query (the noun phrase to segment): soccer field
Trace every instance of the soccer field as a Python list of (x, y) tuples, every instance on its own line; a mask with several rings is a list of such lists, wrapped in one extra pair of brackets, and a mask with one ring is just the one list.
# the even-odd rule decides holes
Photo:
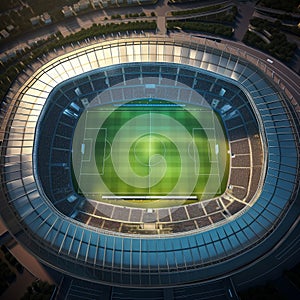
[(178, 200), (188, 199), (187, 203), (214, 197), (223, 193), (227, 183), (228, 175), (228, 145), (220, 119), (211, 109), (194, 105), (176, 104), (159, 100), (141, 100), (130, 102), (124, 105), (114, 107), (107, 105), (88, 110), (82, 115), (76, 129), (73, 145), (73, 167), (79, 192), (91, 199), (110, 202), (121, 205), (119, 201), (125, 201), (127, 205), (151, 207), (169, 206), (178, 205)]

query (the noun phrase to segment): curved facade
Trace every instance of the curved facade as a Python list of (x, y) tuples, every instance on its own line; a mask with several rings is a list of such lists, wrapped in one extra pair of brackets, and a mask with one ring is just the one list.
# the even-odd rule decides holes
[[(1, 127), (5, 133), (2, 138), (1, 155), (2, 161), (1, 194), (2, 216), (13, 235), (43, 262), (58, 270), (79, 278), (118, 285), (143, 286), (170, 286), (215, 279), (235, 272), (270, 250), (281, 237), (272, 235), (283, 222), (294, 222), (283, 218), (298, 196), (299, 137), (292, 113), (283, 95), (260, 69), (266, 67), (260, 64), (254, 65), (255, 59), (218, 43), (203, 40), (189, 41), (155, 37), (113, 41), (91, 45), (57, 57), (37, 69), (15, 94)], [(127, 233), (119, 233), (88, 226), (59, 212), (43, 192), (36, 166), (37, 154), (34, 150), (34, 139), (39, 133), (36, 129), (37, 122), (50, 92), (61, 82), (74, 76), (99, 68), (120, 64), (153, 63), (161, 63), (189, 66), (218, 78), (232, 82), (244, 92), (257, 118), (264, 148), (265, 158), (263, 166), (264, 180), (259, 182), (256, 195), (256, 200), (247, 205), (247, 209), (216, 225), (182, 234), (171, 234), (155, 236), (134, 235)]]
[[(95, 70), (63, 82), (52, 91), (39, 119), (38, 132), (35, 144), (38, 173), (45, 193), (59, 211), (88, 225), (118, 232), (142, 234), (162, 234), (196, 230), (227, 219), (256, 200), (256, 192), (263, 173), (263, 153), (260, 134), (250, 101), (240, 88), (229, 82), (193, 67), (169, 63), (145, 63), (120, 64)], [(213, 129), (206, 129), (211, 141), (211, 149), (216, 149), (216, 133), (221, 141), (222, 155), (214, 156), (214, 160), (222, 161), (222, 165), (218, 164), (218, 173), (211, 176), (209, 183), (209, 191), (201, 201), (182, 207), (186, 194), (175, 200), (169, 194), (167, 203), (170, 208), (157, 208), (150, 213), (145, 208), (127, 207), (131, 203), (110, 197), (111, 204), (103, 202), (101, 197), (94, 195), (101, 203), (93, 200), (92, 186), (102, 183), (90, 178), (93, 168), (90, 163), (83, 165), (88, 171), (88, 187), (81, 185), (81, 189), (87, 191), (86, 198), (92, 200), (86, 201), (77, 193), (78, 188), (72, 186), (72, 169), (75, 139), (73, 138), (80, 118), (86, 118), (84, 113), (90, 106), (106, 109), (147, 97), (147, 94), (156, 99), (172, 101), (173, 105), (181, 104), (185, 107), (193, 105), (193, 110), (200, 107), (212, 116), (217, 112), (223, 123), (230, 141), (230, 147), (234, 157), (231, 164), (230, 175), (226, 174), (225, 163), (229, 165), (230, 155), (226, 146), (224, 133), (217, 118), (210, 123)], [(216, 182), (220, 180), (223, 175), (222, 191), (216, 193)], [(82, 168), (80, 143), (76, 148), (79, 153), (78, 169)], [(91, 149), (91, 135), (93, 130), (89, 130), (88, 149)], [(152, 229), (145, 228), (144, 223), (152, 223)], [(195, 167), (193, 161), (187, 176)], [(156, 87), (149, 90), (149, 82)], [(80, 96), (76, 95), (75, 91), (80, 91)], [(213, 103), (215, 113), (211, 108)], [(77, 183), (82, 177), (78, 176)], [(123, 84), (125, 78), (127, 84)], [(89, 157), (91, 152), (87, 150)]]

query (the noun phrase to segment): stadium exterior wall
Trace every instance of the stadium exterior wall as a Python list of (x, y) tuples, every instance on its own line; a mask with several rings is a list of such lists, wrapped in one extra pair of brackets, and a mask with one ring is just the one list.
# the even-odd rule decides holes
[[(257, 67), (262, 64), (257, 59), (239, 51), (204, 39), (190, 40), (148, 37), (135, 39), (123, 39), (86, 46), (53, 59), (36, 70), (14, 95), (2, 125), (1, 166), (1, 215), (13, 236), (39, 259), (54, 268), (76, 277), (112, 284), (138, 286), (178, 285), (198, 281), (209, 281), (233, 273), (254, 261), (272, 249), (281, 238), (282, 228), (287, 228), (296, 220), (285, 217), (298, 196), (299, 136), (283, 95)], [(251, 97), (262, 120), (268, 148), (266, 175), (258, 200), (245, 212), (230, 222), (203, 232), (163, 237), (136, 237), (113, 234), (88, 227), (65, 216), (56, 210), (43, 194), (35, 173), (35, 158), (32, 154), (36, 122), (49, 93), (61, 81), (90, 70), (115, 64), (135, 62), (140, 61), (177, 63), (197, 67), (237, 81)], [(272, 116), (272, 109), (278, 110), (278, 118)], [(265, 74), (271, 73), (264, 64)]]

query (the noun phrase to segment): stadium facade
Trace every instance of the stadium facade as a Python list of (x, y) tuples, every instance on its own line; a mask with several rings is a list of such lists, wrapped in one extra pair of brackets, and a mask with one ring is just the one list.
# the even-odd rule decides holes
[[(283, 243), (298, 225), (299, 197), (299, 121), (285, 93), (275, 84), (272, 69), (255, 57), (225, 44), (208, 40), (179, 37), (175, 39), (154, 36), (130, 38), (92, 43), (67, 52), (50, 54), (30, 69), (30, 74), (21, 74), (7, 95), (5, 112), (1, 126), (1, 216), (13, 236), (43, 263), (65, 274), (91, 282), (117, 286), (152, 288), (183, 286), (191, 284), (210, 284), (230, 276), (238, 287), (248, 282), (247, 269), (253, 265), (253, 278), (266, 271), (258, 262), (269, 255)], [(113, 96), (115, 86), (128, 78), (139, 78), (143, 89), (147, 89), (147, 77), (157, 78), (156, 88), (159, 89), (161, 78), (167, 78), (186, 85), (187, 89), (177, 88), (175, 100), (189, 99), (190, 90), (195, 90), (220, 113), (225, 124), (232, 153), (229, 184), (224, 195), (204, 204), (195, 204), (190, 210), (188, 205), (177, 215), (182, 208), (164, 210), (163, 215), (171, 218), (162, 220), (157, 209), (154, 220), (162, 231), (154, 230), (147, 233), (142, 226), (153, 211), (125, 208), (117, 214), (118, 207), (102, 203), (95, 205), (107, 211), (106, 216), (97, 215), (95, 207), (90, 208), (88, 201), (76, 193), (70, 178), (72, 139), (78, 116), (84, 108), (84, 103), (90, 102), (98, 92), (108, 89)], [(117, 91), (111, 102), (128, 100), (123, 89)], [(61, 83), (67, 80), (68, 84), (59, 88), (53, 100), (50, 93)], [(133, 231), (128, 229), (130, 224), (138, 225)], [(55, 122), (55, 127), (43, 126)]]

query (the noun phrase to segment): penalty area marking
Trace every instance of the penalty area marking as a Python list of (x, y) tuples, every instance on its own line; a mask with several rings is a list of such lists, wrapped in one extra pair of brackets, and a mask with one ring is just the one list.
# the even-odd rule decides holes
[[(105, 157), (106, 150), (107, 132), (107, 128), (102, 128), (98, 129), (98, 133), (95, 138), (95, 141), (91, 138), (87, 138), (85, 137), (89, 135), (86, 133), (91, 131), (91, 129), (85, 129), (85, 134), (84, 143), (81, 145), (82, 151), (84, 147), (84, 153), (80, 152), (82, 153), (81, 165), (80, 168), (79, 181), (81, 181), (81, 177), (83, 176), (90, 175), (104, 175)], [(98, 134), (103, 134), (99, 132), (100, 131), (104, 132), (104, 143), (102, 159), (102, 166), (100, 171), (97, 167), (97, 173), (91, 173), (86, 171), (89, 170), (93, 170), (95, 166), (94, 165), (96, 162), (92, 157), (93, 154), (96, 155), (95, 151), (91, 151), (93, 150), (93, 146), (96, 146), (96, 143)], [(93, 166), (90, 165), (93, 164)]]
[(197, 196), (193, 195), (185, 196), (174, 196), (170, 195), (164, 196), (153, 196), (143, 195), (145, 196), (137, 195), (126, 195), (122, 196), (110, 195), (102, 195), (102, 199), (126, 199), (137, 200), (135, 199), (141, 200), (139, 199), (143, 200), (154, 199), (152, 200), (158, 199), (175, 200), (173, 199), (184, 200), (193, 199), (197, 199)]
[[(199, 141), (197, 144), (197, 137), (196, 132), (204, 132), (205, 136), (207, 132), (209, 130), (213, 132), (214, 130), (214, 128), (205, 128), (207, 129), (201, 128), (193, 128), (192, 133), (193, 131), (193, 140), (194, 148), (195, 146), (198, 150), (202, 148), (204, 142), (203, 141), (200, 145)], [(199, 166), (205, 162), (198, 161), (200, 160), (200, 158), (196, 159), (196, 154), (199, 152), (194, 150), (195, 171), (195, 176), (204, 175), (203, 173), (200, 173), (200, 168)], [(205, 142), (207, 147), (207, 148), (209, 159), (209, 163), (211, 163), (211, 158), (210, 143), (211, 141), (208, 136)], [(197, 166), (197, 162), (199, 162), (198, 164)]]
[[(214, 130), (214, 134), (215, 148), (215, 153), (217, 165), (217, 169), (219, 185), (218, 192), (220, 192), (221, 186), (220, 170), (219, 163), (220, 163), (219, 158), (219, 144), (218, 146), (217, 141), (216, 130)], [(212, 110), (212, 116), (214, 129), (216, 128), (214, 116), (214, 112)]]
[(81, 146), (82, 160), (82, 162), (90, 162), (91, 158), (92, 143), (92, 139), (90, 138), (86, 139), (85, 138)]
[[(107, 128), (100, 128), (99, 131), (104, 131), (104, 136), (105, 134), (104, 141), (104, 146), (102, 158), (102, 168), (101, 172), (98, 173), (101, 175), (105, 174), (104, 173), (105, 158), (106, 148), (107, 132)], [(95, 155), (96, 157), (96, 152)], [(95, 142), (96, 144), (96, 141)]]

